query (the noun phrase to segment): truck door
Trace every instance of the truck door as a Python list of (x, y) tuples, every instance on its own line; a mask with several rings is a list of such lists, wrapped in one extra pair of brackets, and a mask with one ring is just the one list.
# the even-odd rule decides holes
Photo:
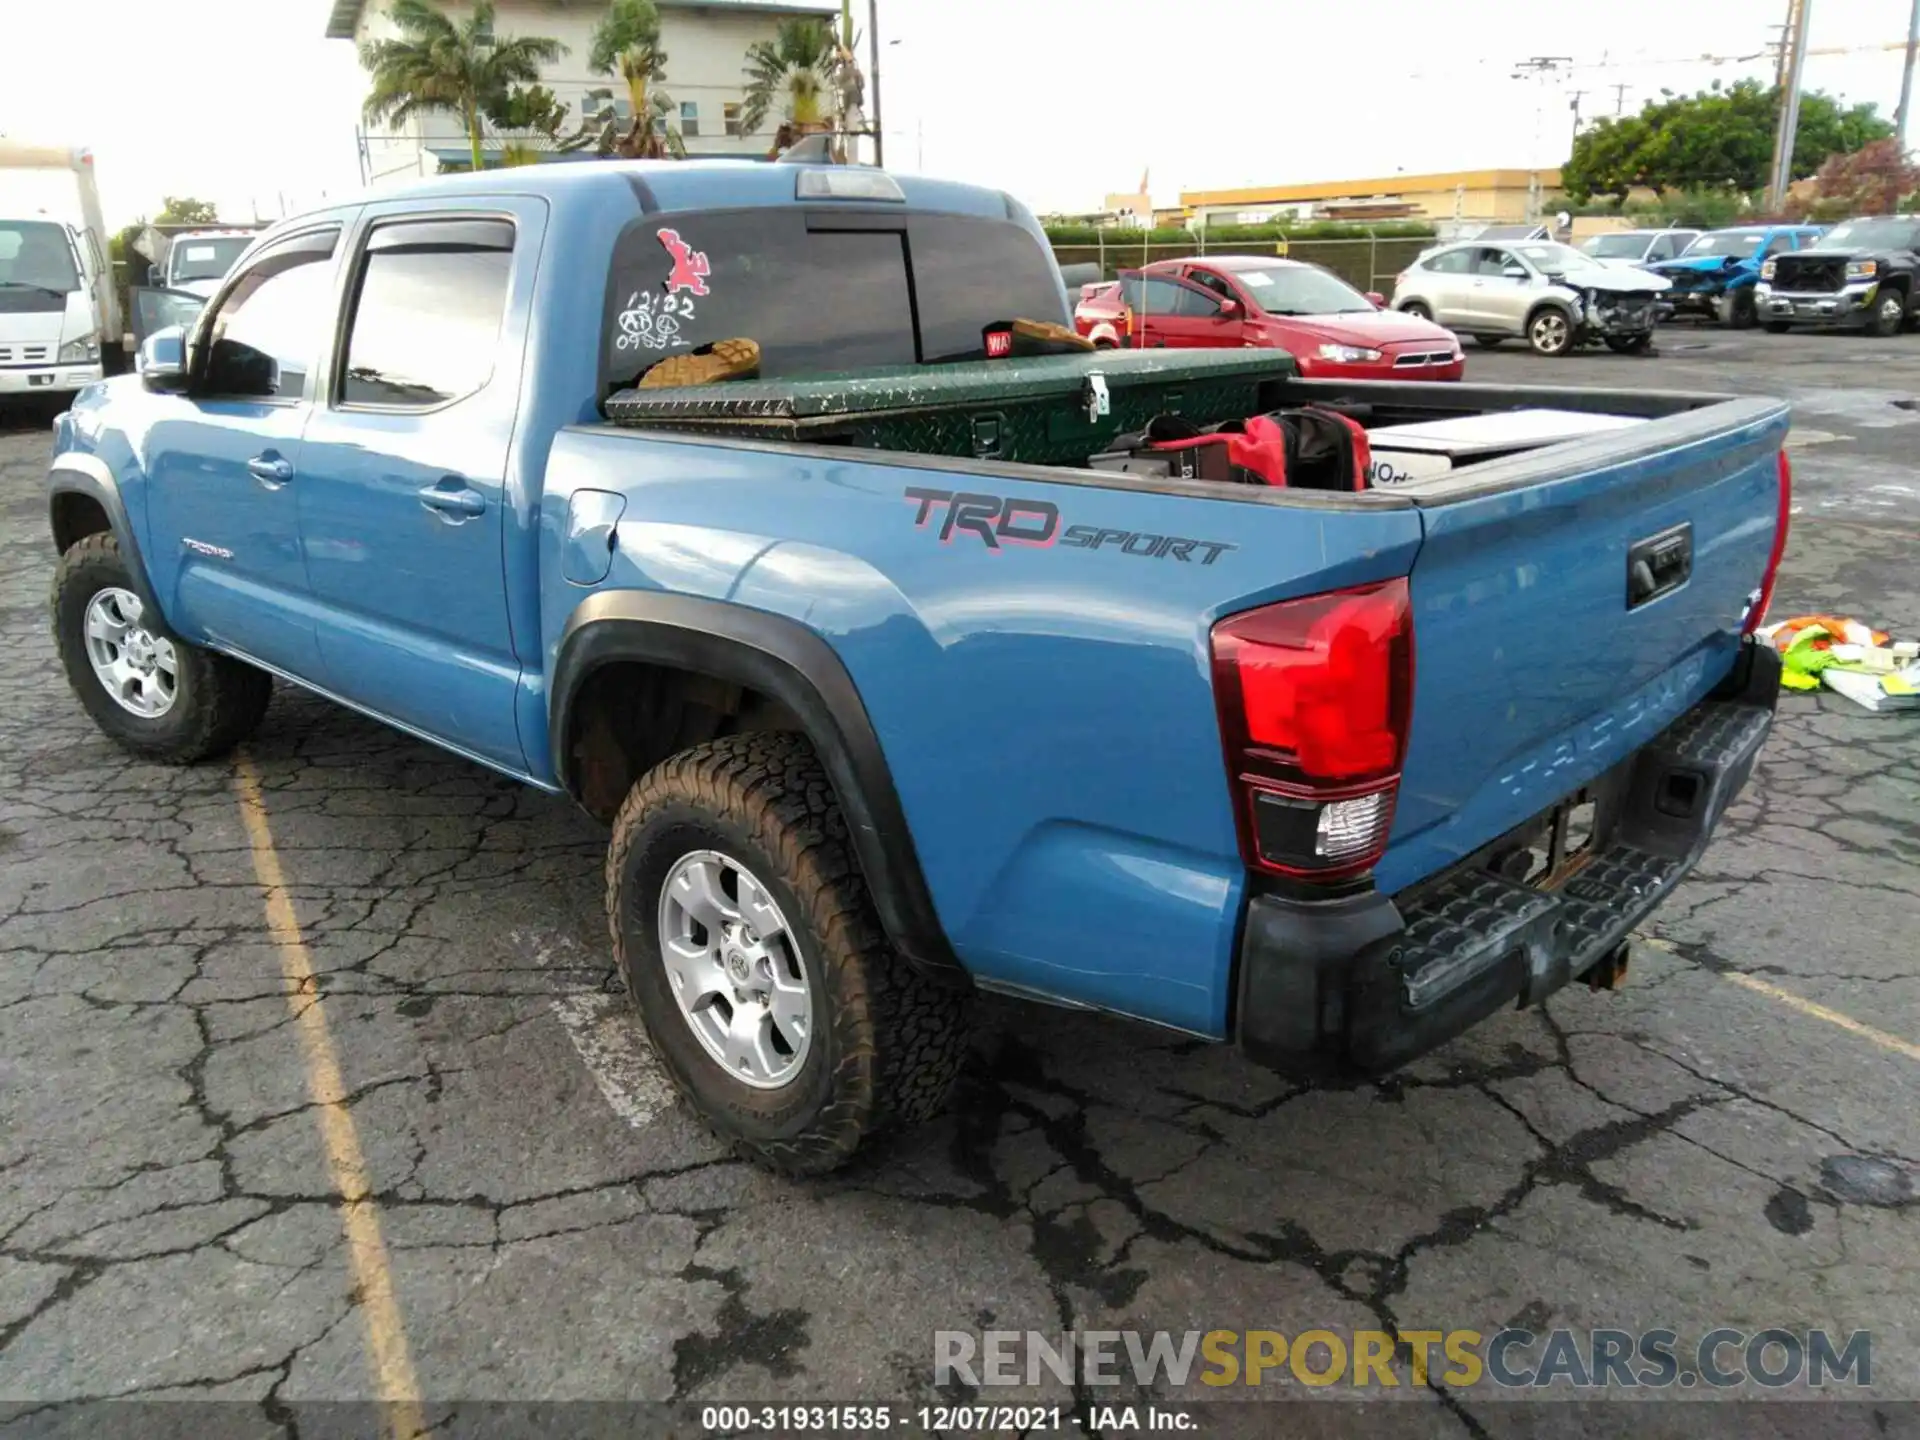
[(316, 601), (319, 644), (330, 687), (343, 697), (512, 772), (527, 769), (514, 713), (521, 668), (513, 652), (503, 568), (504, 543), (532, 544), (532, 536), (506, 535), (508, 463), (520, 393), (533, 279), (546, 223), (543, 201), (473, 196), (452, 213), (443, 202), (395, 202), (367, 207), (354, 243), (343, 318), (323, 403), (318, 403), (306, 439), (300, 519)]
[(329, 223), (279, 239), (234, 276), (195, 335), (199, 358), (189, 394), (147, 396), (153, 415), (147, 442), (149, 569), (167, 618), (187, 639), (210, 641), (298, 677), (317, 681), (320, 674), (299, 525), (302, 441), (333, 308), (341, 224)]

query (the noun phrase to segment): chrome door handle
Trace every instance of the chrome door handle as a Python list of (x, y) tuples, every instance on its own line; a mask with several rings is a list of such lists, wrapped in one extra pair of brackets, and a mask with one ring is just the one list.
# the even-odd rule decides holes
[(268, 453), (247, 460), (247, 470), (259, 481), (270, 489), (278, 489), (292, 479), (295, 473), (293, 464), (284, 458)]
[(451, 478), (436, 485), (424, 487), (417, 492), (422, 504), (451, 518), (472, 518), (483, 514), (486, 508), (485, 498), (478, 492)]

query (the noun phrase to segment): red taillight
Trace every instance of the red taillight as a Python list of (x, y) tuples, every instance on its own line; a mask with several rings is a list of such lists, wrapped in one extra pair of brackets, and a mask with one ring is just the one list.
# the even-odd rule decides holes
[(1772, 599), (1789, 532), (1791, 501), (1791, 466), (1787, 452), (1783, 449), (1778, 454), (1778, 490), (1776, 530), (1771, 551), (1758, 591), (1750, 605), (1742, 629), (1742, 635), (1751, 635), (1763, 624)]
[(1333, 878), (1368, 868), (1385, 848), (1408, 734), (1414, 666), (1413, 630), (1407, 581), (1398, 580), (1287, 601), (1223, 620), (1212, 629), (1213, 675), (1243, 851), (1249, 864), (1279, 873)]

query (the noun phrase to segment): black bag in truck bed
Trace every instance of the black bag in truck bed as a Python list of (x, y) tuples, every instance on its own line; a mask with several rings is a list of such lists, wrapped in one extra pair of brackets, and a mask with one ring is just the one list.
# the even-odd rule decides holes
[(1123, 433), (1142, 430), (1156, 415), (1177, 414), (1201, 426), (1278, 408), (1280, 387), (1297, 373), (1291, 355), (1277, 350), (1117, 351), (873, 370), (800, 378), (734, 380), (696, 387), (622, 390), (607, 399), (605, 413), (614, 424), (777, 441), (852, 445), (876, 449), (1033, 464), (1080, 465)]

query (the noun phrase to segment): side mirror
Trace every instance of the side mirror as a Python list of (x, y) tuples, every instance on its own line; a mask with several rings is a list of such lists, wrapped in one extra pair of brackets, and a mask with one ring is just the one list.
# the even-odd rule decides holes
[(165, 277), (163, 269), (159, 264), (149, 264), (147, 271), (147, 285), (154, 287), (163, 288), (165, 284)]
[(1219, 314), (1220, 319), (1236, 319), (1242, 316), (1242, 306), (1237, 300), (1226, 299), (1221, 302)]
[(1369, 291), (1364, 293), (1364, 298), (1376, 309), (1387, 309), (1387, 299), (1382, 293)]
[(153, 332), (141, 342), (136, 358), (136, 368), (146, 388), (159, 393), (182, 393), (188, 384), (185, 328), (173, 326)]
[(1529, 273), (1524, 267), (1517, 265), (1510, 265), (1503, 268), (1502, 275), (1506, 278), (1522, 281), (1529, 279)]

